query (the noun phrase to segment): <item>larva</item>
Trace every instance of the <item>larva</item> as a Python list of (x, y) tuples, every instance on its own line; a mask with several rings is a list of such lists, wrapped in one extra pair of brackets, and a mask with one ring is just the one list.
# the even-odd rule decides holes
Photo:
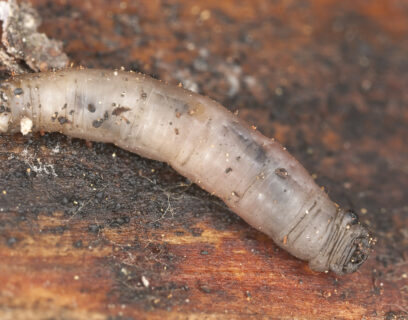
[(279, 143), (260, 134), (215, 101), (179, 87), (168, 86), (143, 74), (103, 70), (72, 70), (22, 75), (3, 81), (0, 86), (0, 132), (6, 133), (38, 131), (56, 131), (77, 138), (110, 143), (148, 158), (169, 163), (174, 169), (206, 190), (222, 199), (230, 208), (252, 226), (268, 235), (281, 247), (300, 259), (308, 261), (311, 269), (318, 271), (332, 271), (338, 274), (354, 272), (366, 260), (373, 242), (371, 235), (352, 212), (343, 210), (330, 200), (324, 191), (319, 188), (307, 172)]

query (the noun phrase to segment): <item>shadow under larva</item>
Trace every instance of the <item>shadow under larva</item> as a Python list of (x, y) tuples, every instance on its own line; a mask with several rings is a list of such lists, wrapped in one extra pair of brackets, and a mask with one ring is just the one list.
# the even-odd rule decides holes
[(179, 87), (169, 86), (140, 73), (91, 69), (85, 70), (70, 69), (62, 71), (21, 75), (4, 81), (0, 87), (0, 132), (7, 133), (41, 131), (60, 132), (69, 136), (95, 141), (113, 143), (122, 148), (148, 158), (169, 163), (174, 169), (206, 190), (222, 199), (230, 208), (252, 226), (268, 235), (281, 247), (300, 259), (308, 261), (311, 268), (317, 271), (332, 271), (338, 274), (353, 273), (366, 260), (374, 241), (368, 230), (362, 226), (354, 213), (339, 208), (317, 185), (301, 164), (292, 157), (279, 143), (260, 134), (215, 101)]

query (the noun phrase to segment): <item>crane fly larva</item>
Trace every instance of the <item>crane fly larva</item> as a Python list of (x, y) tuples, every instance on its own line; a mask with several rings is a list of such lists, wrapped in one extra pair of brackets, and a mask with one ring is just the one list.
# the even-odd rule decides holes
[(338, 274), (354, 272), (367, 259), (373, 239), (354, 213), (339, 208), (314, 181), (301, 164), (297, 161), (277, 142), (252, 129), (235, 115), (211, 99), (178, 87), (170, 86), (142, 74), (119, 71), (70, 69), (56, 72), (36, 73), (17, 76), (3, 82), (0, 87), (0, 132), (6, 133), (39, 131), (60, 132), (69, 136), (95, 141), (112, 143), (122, 148), (148, 158), (169, 163), (174, 169), (203, 188), (219, 197), (236, 213), (252, 226), (271, 237), (278, 245), (300, 259), (308, 261), (311, 268), (317, 271), (331, 270)]

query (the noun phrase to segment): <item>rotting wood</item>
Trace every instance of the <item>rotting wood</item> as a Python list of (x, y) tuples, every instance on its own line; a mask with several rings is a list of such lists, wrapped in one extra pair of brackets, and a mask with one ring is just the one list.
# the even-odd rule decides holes
[[(268, 135), (274, 135), (294, 153), (341, 204), (353, 206), (373, 228), (379, 239), (375, 254), (358, 273), (343, 278), (312, 273), (303, 263), (276, 249), (271, 241), (235, 217), (219, 202), (161, 164), (145, 160), (110, 146), (67, 139), (59, 135), (37, 136), (33, 139), (17, 136), (0, 138), (0, 259), (0, 318), (27, 319), (45, 318), (104, 319), (108, 316), (157, 319), (165, 317), (171, 319), (186, 317), (228, 319), (290, 318), (321, 319), (402, 319), (406, 316), (408, 263), (406, 172), (407, 101), (403, 91), (408, 85), (406, 62), (408, 22), (407, 13), (393, 2), (358, 2), (318, 1), (308, 6), (270, 7), (267, 1), (260, 0), (237, 6), (218, 1), (160, 4), (150, 1), (113, 3), (69, 1), (57, 6), (54, 2), (32, 1), (44, 20), (43, 29), (51, 37), (63, 40), (71, 59), (89, 66), (116, 68), (117, 63), (167, 79), (175, 78), (219, 100), (229, 92), (224, 104), (240, 111), (240, 115)], [(149, 287), (144, 286), (142, 276), (149, 280)], [(70, 212), (76, 212), (74, 218), (68, 219)], [(293, 109), (301, 115), (293, 118)]]

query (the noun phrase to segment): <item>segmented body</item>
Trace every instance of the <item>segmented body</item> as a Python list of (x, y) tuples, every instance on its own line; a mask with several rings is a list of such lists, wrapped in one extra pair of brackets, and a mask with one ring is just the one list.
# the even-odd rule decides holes
[(179, 87), (170, 86), (142, 74), (103, 70), (72, 70), (19, 76), (2, 83), (0, 90), (2, 102), (0, 109), (0, 132), (58, 131), (69, 136), (110, 143), (145, 157), (169, 163), (174, 169), (194, 182), (204, 189), (220, 198), (235, 212), (251, 225), (269, 236), (280, 246), (298, 258), (308, 261), (312, 269), (320, 271), (332, 270), (339, 274), (355, 271), (366, 258), (372, 239), (353, 213), (345, 212), (332, 202), (306, 171), (279, 143), (260, 134), (215, 101)]

